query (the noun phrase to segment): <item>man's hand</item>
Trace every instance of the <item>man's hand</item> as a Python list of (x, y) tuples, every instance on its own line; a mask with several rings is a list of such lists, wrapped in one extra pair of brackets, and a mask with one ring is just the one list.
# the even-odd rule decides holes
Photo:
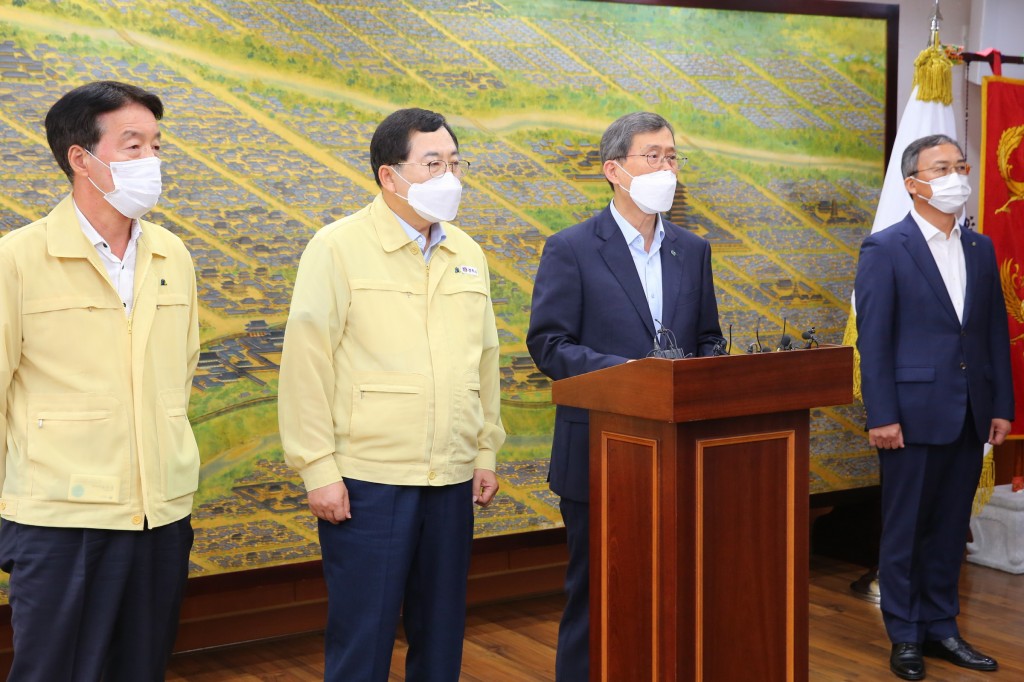
[(307, 500), (310, 508), (314, 515), (333, 524), (337, 524), (351, 518), (349, 498), (346, 486), (342, 480), (310, 491), (307, 495)]
[(1011, 423), (1004, 419), (995, 418), (991, 420), (990, 432), (988, 442), (994, 446), (1001, 445), (1009, 434), (1011, 429)]
[(472, 485), (473, 495), (473, 502), (482, 507), (486, 507), (491, 501), (498, 490), (499, 486), (497, 481), (495, 472), (484, 469), (475, 469)]
[(904, 442), (901, 427), (899, 423), (896, 423), (869, 429), (869, 445), (882, 449), (895, 449), (904, 447)]

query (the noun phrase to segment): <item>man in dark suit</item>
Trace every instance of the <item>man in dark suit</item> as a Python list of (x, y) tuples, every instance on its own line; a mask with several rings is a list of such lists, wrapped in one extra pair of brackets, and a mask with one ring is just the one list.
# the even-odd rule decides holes
[(905, 219), (868, 237), (862, 245), (855, 285), (856, 314), (864, 399), (870, 443), (878, 448), (882, 483), (882, 531), (879, 572), (882, 616), (892, 645), (889, 668), (901, 679), (917, 680), (925, 678), (924, 656), (936, 656), (972, 670), (996, 671), (996, 661), (974, 649), (960, 637), (955, 618), (958, 613), (958, 579), (973, 500), (982, 467), (984, 442), (998, 445), (1006, 439), (1014, 412), (1007, 321), (992, 240), (956, 223), (971, 190), (967, 178), (970, 168), (958, 143), (944, 135), (934, 135), (910, 143), (902, 158), (902, 172), (914, 205)]
[[(711, 269), (710, 244), (658, 215), (671, 207), (676, 185), (676, 173), (686, 159), (677, 155), (672, 126), (659, 115), (639, 111), (617, 119), (603, 134), (600, 147), (604, 175), (615, 193), (609, 206), (594, 217), (551, 236), (546, 242), (535, 283), (527, 344), (537, 367), (554, 381), (646, 357), (654, 348), (668, 346), (670, 338), (686, 355), (710, 355), (722, 339)], [(567, 532), (570, 556), (566, 579), (567, 604), (560, 623), (555, 676), (559, 682), (584, 682), (589, 679), (589, 414), (585, 409), (557, 407), (549, 480), (551, 489), (561, 497), (560, 508)]]

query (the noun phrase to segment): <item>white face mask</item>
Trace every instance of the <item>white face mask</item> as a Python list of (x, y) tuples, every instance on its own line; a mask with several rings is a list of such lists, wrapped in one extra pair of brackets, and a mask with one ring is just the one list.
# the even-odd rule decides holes
[(397, 176), (410, 185), (407, 197), (398, 196), (406, 200), (419, 216), (432, 223), (447, 222), (455, 219), (460, 204), (463, 186), (456, 176), (449, 172), (421, 183), (410, 183), (393, 168)]
[(86, 150), (95, 159), (110, 169), (114, 188), (111, 192), (105, 192), (89, 178), (94, 187), (104, 195), (105, 200), (124, 216), (133, 219), (138, 219), (156, 206), (162, 192), (161, 165), (160, 159), (155, 156), (127, 161), (113, 161), (108, 165), (90, 152)]
[(662, 170), (634, 177), (627, 172), (621, 165), (616, 162), (620, 169), (633, 180), (629, 188), (625, 188), (638, 208), (645, 213), (651, 215), (668, 211), (672, 205), (676, 188), (677, 180), (675, 172), (668, 170)]
[(971, 188), (967, 176), (956, 173), (951, 174), (941, 177), (929, 182), (915, 178), (916, 181), (931, 186), (932, 190), (932, 196), (926, 200), (931, 205), (940, 211), (947, 214), (958, 214), (964, 206), (971, 194)]

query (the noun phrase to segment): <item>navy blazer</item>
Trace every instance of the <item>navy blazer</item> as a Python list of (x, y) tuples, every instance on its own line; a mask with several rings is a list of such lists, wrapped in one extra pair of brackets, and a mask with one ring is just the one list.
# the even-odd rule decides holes
[(954, 442), (963, 427), (969, 400), (979, 439), (987, 443), (992, 418), (1013, 419), (1014, 413), (1008, 326), (993, 245), (989, 237), (963, 228), (961, 234), (967, 278), (962, 324), (957, 315), (930, 250), (914, 218), (909, 214), (903, 220), (863, 240), (855, 283), (856, 317), (863, 392), (868, 428), (900, 423), (905, 443), (939, 445)]
[[(554, 381), (646, 357), (653, 347), (657, 330), (628, 246), (608, 207), (602, 213), (547, 238), (535, 280), (527, 345), (537, 367)], [(663, 219), (665, 237), (660, 250), (663, 288), (663, 328), (673, 331), (677, 346), (694, 355), (710, 355), (716, 343), (722, 340), (711, 266), (709, 242)], [(583, 502), (589, 500), (589, 412), (583, 409), (557, 406), (549, 479), (551, 489), (561, 497)]]

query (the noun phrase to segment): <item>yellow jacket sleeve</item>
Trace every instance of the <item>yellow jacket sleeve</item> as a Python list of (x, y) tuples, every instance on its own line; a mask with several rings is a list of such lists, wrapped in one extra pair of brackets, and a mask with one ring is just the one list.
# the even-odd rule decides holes
[(500, 349), (492, 303), (490, 299), (489, 267), (483, 280), (488, 283), (488, 299), (484, 321), (483, 339), (484, 340), (479, 369), (480, 383), (480, 398), (483, 410), (483, 422), (478, 437), (478, 455), (473, 467), (494, 471), (496, 466), (496, 453), (505, 440), (505, 433), (500, 420)]
[(2, 491), (6, 474), (8, 424), (7, 419), (7, 395), (21, 356), (21, 316), (19, 272), (9, 251), (0, 251), (0, 491)]
[(312, 239), (300, 259), (286, 330), (281, 365), (279, 387), (279, 427), (286, 462), (299, 472), (308, 491), (342, 480), (334, 455), (335, 433), (332, 407), (335, 388), (334, 354), (340, 343), (345, 324), (350, 295), (346, 278), (337, 272), (338, 263), (329, 240), (322, 238), (330, 230), (324, 230)]

